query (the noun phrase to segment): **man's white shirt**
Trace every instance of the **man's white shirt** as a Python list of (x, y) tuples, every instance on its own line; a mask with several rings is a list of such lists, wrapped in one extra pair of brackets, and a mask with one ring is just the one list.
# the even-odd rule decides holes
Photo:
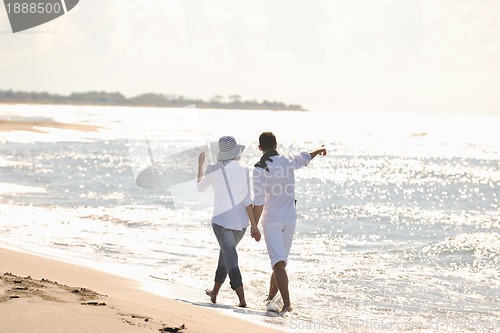
[(266, 162), (269, 172), (257, 166), (253, 171), (253, 180), (254, 202), (255, 207), (264, 205), (263, 212), (261, 217), (262, 223), (284, 221), (296, 220), (297, 216), (295, 206), (295, 170), (308, 165), (311, 160), (310, 154), (306, 152), (301, 152), (300, 154), (288, 156), (282, 155), (278, 155), (270, 157), (271, 161)]

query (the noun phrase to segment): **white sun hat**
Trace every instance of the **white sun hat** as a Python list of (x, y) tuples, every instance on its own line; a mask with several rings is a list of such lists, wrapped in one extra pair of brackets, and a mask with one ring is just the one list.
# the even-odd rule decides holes
[(230, 160), (239, 157), (245, 149), (245, 145), (238, 145), (234, 137), (230, 136), (224, 136), (219, 139), (218, 145), (219, 143), (219, 152), (217, 158), (218, 161), (225, 160)]

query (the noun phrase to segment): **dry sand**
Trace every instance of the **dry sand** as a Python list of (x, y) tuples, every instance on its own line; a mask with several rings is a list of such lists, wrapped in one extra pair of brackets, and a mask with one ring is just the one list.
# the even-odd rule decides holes
[(0, 332), (18, 333), (33, 332), (67, 333), (72, 332), (104, 332), (108, 333), (119, 332), (178, 332), (189, 333), (206, 332), (229, 333), (277, 332), (281, 331), (223, 314), (212, 309), (162, 297), (142, 290), (137, 282), (99, 271), (42, 257), (0, 248)]

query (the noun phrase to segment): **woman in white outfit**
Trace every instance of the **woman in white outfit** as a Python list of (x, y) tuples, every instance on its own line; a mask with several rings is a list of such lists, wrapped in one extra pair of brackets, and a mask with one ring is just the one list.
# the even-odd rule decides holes
[(250, 181), (248, 168), (241, 166), (238, 161), (245, 147), (237, 144), (233, 136), (222, 136), (219, 141), (218, 163), (208, 165), (204, 174), (203, 167), (205, 160), (205, 153), (200, 153), (199, 160), (197, 184), (198, 191), (202, 192), (211, 187), (214, 193), (214, 209), (211, 221), (214, 233), (220, 246), (218, 265), (216, 270), (213, 289), (205, 291), (215, 304), (219, 290), (229, 274), (231, 288), (235, 291), (239, 299), (238, 306), (242, 307), (246, 306), (242, 279), (238, 263), (238, 258), (236, 247), (245, 233), (250, 221), (252, 229), (252, 237), (259, 241), (261, 236), (256, 224), (250, 192)]

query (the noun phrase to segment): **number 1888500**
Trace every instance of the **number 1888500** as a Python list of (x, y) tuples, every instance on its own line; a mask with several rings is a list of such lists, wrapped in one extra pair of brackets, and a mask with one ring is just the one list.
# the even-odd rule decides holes
[(60, 3), (53, 3), (55, 4), (49, 3), (8, 3), (6, 6), (8, 13), (21, 14), (19, 13), (26, 14), (41, 14), (45, 13), (49, 14), (54, 13), (58, 14), (63, 10)]

